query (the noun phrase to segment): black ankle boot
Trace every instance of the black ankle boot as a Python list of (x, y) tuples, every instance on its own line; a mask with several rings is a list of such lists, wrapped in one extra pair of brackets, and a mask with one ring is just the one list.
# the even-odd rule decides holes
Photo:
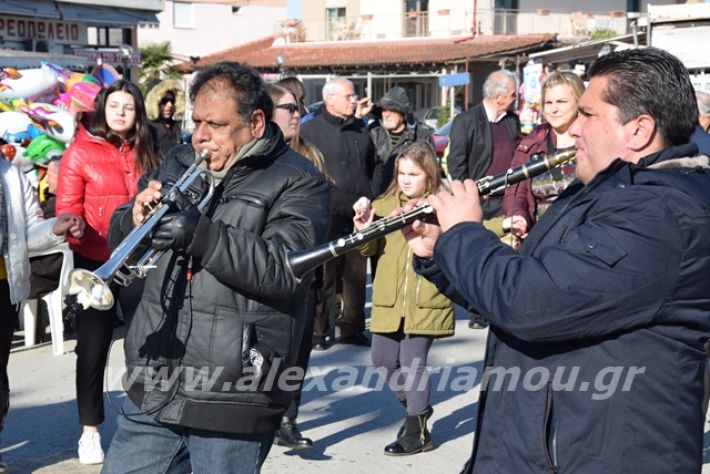
[(385, 455), (398, 456), (409, 455), (427, 451), (433, 449), (433, 444), (426, 425), (426, 415), (408, 415), (405, 420), (405, 427), (404, 434), (391, 444), (385, 447)]
[(302, 436), (294, 419), (284, 416), (281, 421), (280, 427), (276, 433), (275, 440), (277, 445), (299, 450), (308, 450), (313, 448), (313, 441), (310, 439)]
[[(433, 407), (430, 405), (428, 405), (426, 411), (423, 416), (425, 416), (425, 423), (429, 421), (428, 420), (433, 414)], [(398, 431), (396, 436), (399, 438), (404, 434), (405, 426), (405, 422), (403, 422)], [(406, 400), (400, 400), (400, 403), (404, 406), (405, 410), (405, 421), (407, 416), (406, 411), (407, 405)]]
[[(4, 426), (4, 423), (6, 418), (9, 410), (9, 391), (5, 390), (4, 391), (0, 390), (0, 433)], [(4, 462), (0, 455), (0, 474), (4, 474), (9, 472), (8, 464)]]

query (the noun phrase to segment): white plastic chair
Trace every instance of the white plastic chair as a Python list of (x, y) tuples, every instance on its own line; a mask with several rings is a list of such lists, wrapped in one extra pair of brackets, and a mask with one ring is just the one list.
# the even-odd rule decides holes
[[(60, 253), (63, 257), (58, 288), (39, 298), (45, 302), (49, 318), (52, 343), (52, 350), (54, 355), (62, 355), (64, 351), (63, 322), (62, 314), (63, 308), (63, 299), (69, 288), (69, 275), (74, 266), (73, 255), (67, 243), (63, 243), (57, 246), (44, 250), (29, 253), (29, 257), (34, 257)], [(22, 315), (24, 323), (25, 341), (25, 346), (29, 347), (35, 345), (35, 338), (38, 315), (38, 300), (25, 300), (22, 305)]]

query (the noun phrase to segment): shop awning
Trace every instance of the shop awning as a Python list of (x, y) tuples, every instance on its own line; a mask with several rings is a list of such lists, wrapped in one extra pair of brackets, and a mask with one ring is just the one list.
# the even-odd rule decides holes
[(80, 56), (44, 52), (40, 53), (25, 51), (20, 51), (5, 49), (0, 49), (0, 64), (4, 67), (11, 67), (19, 69), (37, 68), (40, 67), (42, 62), (49, 62), (70, 70), (84, 70), (88, 67), (92, 66), (96, 63)]
[(46, 1), (34, 1), (30, 2), (18, 0), (0, 0), (0, 13), (9, 15), (28, 16), (42, 18), (59, 19), (60, 17), (54, 2)]
[(100, 25), (122, 27), (132, 27), (139, 24), (158, 24), (157, 11), (125, 8), (115, 8), (93, 5), (55, 2), (44, 0), (37, 1), (5, 0), (0, 0), (0, 14), (56, 19), (69, 21), (84, 22), (91, 25)]
[(636, 34), (627, 34), (614, 37), (580, 42), (572, 45), (562, 47), (529, 54), (529, 58), (539, 60), (544, 63), (551, 64), (570, 63), (578, 61), (585, 63), (589, 62), (596, 58), (603, 50), (605, 51), (630, 48), (634, 46), (635, 41), (641, 45), (645, 45), (645, 32), (640, 32)]
[(155, 11), (121, 8), (114, 8), (99, 6), (77, 4), (57, 3), (64, 20), (84, 22), (94, 25), (101, 25), (121, 27), (130, 27), (140, 24), (159, 24)]

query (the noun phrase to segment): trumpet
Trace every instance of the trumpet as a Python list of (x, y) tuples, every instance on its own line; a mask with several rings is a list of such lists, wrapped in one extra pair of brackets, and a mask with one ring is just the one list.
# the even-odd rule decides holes
[[(144, 278), (164, 252), (149, 248), (133, 265), (129, 263), (143, 240), (150, 235), (160, 221), (175, 204), (181, 207), (192, 204), (201, 210), (208, 204), (214, 193), (214, 178), (208, 168), (199, 168), (200, 164), (209, 156), (209, 151), (203, 150), (196, 155), (194, 161), (158, 202), (151, 207), (145, 219), (128, 234), (102, 266), (93, 272), (83, 269), (74, 269), (69, 276), (69, 295), (75, 297), (75, 301), (70, 304), (69, 312), (71, 313), (89, 308), (104, 310), (111, 308), (114, 303), (114, 296), (109, 286), (113, 282), (126, 287), (136, 278)], [(188, 189), (200, 176), (207, 184), (208, 188), (199, 202), (188, 194)]]
[[(413, 209), (408, 212), (392, 217), (379, 219), (363, 230), (342, 237), (309, 249), (287, 252), (287, 265), (292, 275), (299, 280), (308, 273), (320, 265), (359, 246), (380, 238), (387, 234), (400, 229), (418, 220), (422, 220), (434, 214), (433, 206), (427, 204)], [(489, 195), (503, 190), (508, 186), (539, 175), (547, 171), (570, 161), (574, 158), (576, 152), (572, 150), (548, 156), (541, 153), (535, 153), (530, 161), (518, 167), (509, 169), (497, 175), (484, 177), (476, 181), (480, 195)]]

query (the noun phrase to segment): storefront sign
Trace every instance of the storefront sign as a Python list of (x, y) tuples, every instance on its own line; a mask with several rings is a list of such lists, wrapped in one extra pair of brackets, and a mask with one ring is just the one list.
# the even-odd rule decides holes
[[(123, 64), (124, 60), (123, 56), (119, 52), (118, 50), (105, 50), (83, 49), (73, 50), (73, 54), (86, 58), (93, 62), (98, 62), (99, 57), (102, 62), (117, 65)], [(131, 56), (131, 57), (126, 60), (126, 64), (133, 66), (134, 65), (141, 65), (141, 57), (140, 52), (134, 51)]]
[(58, 44), (87, 44), (87, 27), (85, 23), (71, 22), (56, 20), (36, 18), (17, 17), (0, 15), (0, 36), (6, 41), (20, 41), (30, 39), (43, 39)]

